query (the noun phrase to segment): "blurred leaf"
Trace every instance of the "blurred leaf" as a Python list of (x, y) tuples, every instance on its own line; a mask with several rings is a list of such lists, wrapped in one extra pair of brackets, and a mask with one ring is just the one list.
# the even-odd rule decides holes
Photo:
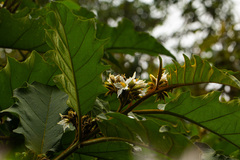
[(83, 7), (81, 7), (78, 3), (71, 0), (66, 0), (62, 1), (58, 1), (63, 4), (71, 10), (73, 11), (73, 13), (81, 17), (82, 18), (88, 19), (95, 18), (95, 14), (92, 12)]
[(144, 53), (154, 56), (158, 56), (160, 54), (169, 56), (175, 59), (175, 57), (159, 42), (154, 38), (147, 33), (142, 33), (135, 31), (134, 27), (132, 22), (126, 19), (124, 19), (124, 20), (120, 22), (116, 28), (112, 28), (107, 25), (102, 24), (98, 24), (97, 27), (97, 37), (101, 39), (111, 38), (110, 39), (105, 48), (106, 52), (116, 53), (133, 54), (137, 52)]
[(195, 145), (199, 147), (198, 148), (201, 150), (202, 154), (201, 155), (201, 159), (206, 160), (236, 160), (238, 159), (233, 159), (224, 155), (218, 153), (208, 145), (204, 143), (196, 142)]
[(171, 157), (176, 157), (182, 154), (185, 149), (192, 146), (190, 142), (183, 136), (179, 134), (174, 134), (170, 132), (160, 132), (161, 125), (158, 124), (153, 121), (149, 120), (138, 120), (132, 119), (124, 115), (117, 113), (108, 113), (107, 115), (111, 116), (110, 120), (102, 120), (99, 124), (100, 129), (103, 134), (108, 137), (118, 137), (122, 138), (127, 139), (134, 142), (142, 143), (151, 149), (152, 149), (163, 155), (167, 155)]
[(59, 143), (63, 133), (63, 127), (57, 124), (60, 120), (59, 112), (60, 114), (66, 111), (68, 107), (66, 104), (67, 99), (67, 95), (63, 92), (58, 89), (59, 88), (44, 85), (39, 83), (33, 83), (32, 85), (28, 83), (26, 88), (21, 88), (14, 90), (14, 95), (18, 100), (15, 105), (3, 111), (5, 112), (9, 112), (18, 114), (20, 119), (21, 126), (14, 130), (14, 132), (25, 135), (26, 145), (29, 149), (38, 154), (44, 154), (48, 151), (54, 151)]
[(14, 102), (12, 98), (13, 94), (13, 90), (17, 88), (22, 86), (24, 82), (32, 83), (32, 82), (36, 81), (44, 84), (53, 85), (52, 77), (59, 71), (57, 67), (49, 64), (45, 61), (43, 59), (37, 52), (33, 51), (31, 55), (23, 62), (19, 62), (14, 59), (9, 57), (7, 65), (1, 70), (0, 71), (0, 83), (5, 85), (1, 85), (0, 89), (0, 93), (4, 93), (0, 95), (0, 110), (5, 109), (11, 106)]
[(79, 116), (83, 115), (90, 111), (93, 107), (96, 98), (100, 93), (104, 93), (105, 89), (102, 85), (102, 81), (100, 75), (107, 67), (100, 64), (100, 60), (102, 56), (103, 52), (103, 46), (107, 41), (97, 40), (95, 37), (96, 32), (95, 29), (95, 23), (93, 19), (89, 20), (82, 20), (71, 12), (66, 6), (60, 3), (51, 3), (50, 7), (52, 11), (47, 16), (47, 23), (51, 29), (47, 30), (48, 44), (54, 49), (54, 53), (52, 56), (52, 58), (59, 67), (63, 74), (57, 76), (56, 79), (58, 85), (63, 87), (65, 91), (69, 96), (68, 104), (77, 112)]
[(206, 51), (211, 50), (212, 45), (213, 45), (219, 41), (220, 36), (218, 35), (209, 35), (211, 36), (207, 36), (199, 46), (199, 47), (202, 51)]
[(182, 67), (178, 62), (174, 61), (175, 65), (176, 68), (170, 68), (172, 67), (167, 68), (168, 73), (169, 71), (168, 80), (168, 85), (171, 86), (176, 87), (189, 85), (203, 83), (207, 83), (211, 82), (223, 84), (231, 86), (238, 88), (240, 88), (240, 82), (233, 76), (224, 71), (220, 70), (215, 67), (210, 65), (210, 63), (204, 60), (203, 60), (198, 56), (193, 56), (192, 62), (190, 61), (188, 57), (184, 55), (185, 61), (185, 63)]
[(205, 135), (201, 138), (201, 142), (205, 143), (209, 145), (215, 150), (217, 151), (222, 150), (224, 155), (229, 155), (233, 152), (237, 150), (238, 150), (238, 148), (232, 144), (224, 140), (219, 138), (219, 136), (216, 136), (218, 135), (211, 133), (209, 133)]
[(146, 148), (142, 147), (134, 146), (133, 148), (133, 152), (134, 160), (173, 160), (173, 159), (166, 156), (164, 156), (156, 151)]

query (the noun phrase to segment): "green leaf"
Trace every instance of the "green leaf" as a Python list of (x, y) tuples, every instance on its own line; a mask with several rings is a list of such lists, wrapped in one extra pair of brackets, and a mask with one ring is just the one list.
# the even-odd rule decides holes
[[(153, 121), (156, 123), (158, 123), (160, 125), (166, 125), (170, 127), (171, 128), (171, 132), (185, 133), (185, 135), (188, 131), (180, 119), (171, 115), (161, 115), (161, 116), (153, 114), (147, 114), (143, 116), (143, 117)], [(133, 113), (136, 109), (138, 111), (145, 110), (149, 110), (147, 111), (153, 110), (157, 110), (161, 109), (162, 110), (165, 108), (166, 104), (165, 105), (163, 101), (156, 101), (156, 97), (154, 95), (146, 100), (133, 110)], [(174, 99), (172, 98), (168, 98), (167, 101), (170, 102), (170, 99)], [(170, 94), (172, 95), (171, 92)], [(163, 105), (163, 109), (162, 107)]]
[(97, 37), (102, 39), (109, 38), (110, 38), (110, 42), (106, 45), (105, 50), (108, 52), (114, 53), (118, 53), (133, 54), (137, 52), (144, 53), (154, 56), (158, 56), (159, 54), (169, 56), (175, 59), (175, 57), (159, 42), (154, 38), (148, 34), (146, 33), (140, 33), (136, 31), (135, 30), (132, 22), (126, 19), (125, 19), (117, 25), (119, 26), (115, 28), (112, 28), (107, 25), (102, 24), (98, 24), (97, 29)]
[(14, 95), (18, 100), (15, 105), (3, 111), (6, 112), (10, 112), (18, 114), (20, 119), (21, 126), (14, 130), (14, 132), (25, 135), (26, 147), (28, 148), (37, 154), (44, 154), (48, 151), (54, 151), (59, 143), (63, 133), (63, 127), (57, 124), (60, 120), (59, 112), (60, 114), (66, 111), (68, 107), (66, 103), (67, 99), (67, 94), (55, 87), (47, 86), (36, 82), (32, 84), (27, 84), (27, 88), (21, 88), (14, 90)]
[(219, 92), (212, 92), (203, 96), (194, 97), (190, 96), (190, 92), (185, 92), (177, 98), (171, 102), (167, 104), (165, 110), (156, 112), (155, 114), (160, 114), (159, 117), (161, 117), (161, 114), (167, 114), (187, 120), (200, 126), (216, 134), (231, 143), (239, 148), (240, 144), (239, 136), (240, 122), (239, 118), (240, 116), (240, 109), (239, 100), (233, 100), (229, 102), (225, 103), (219, 102), (219, 97), (221, 93)]
[(48, 43), (55, 51), (52, 58), (59, 67), (63, 74), (57, 76), (56, 80), (69, 96), (68, 104), (76, 111), (80, 116), (85, 114), (91, 110), (95, 101), (96, 97), (100, 94), (105, 92), (105, 89), (102, 85), (102, 81), (100, 76), (103, 71), (107, 69), (107, 67), (100, 64), (100, 60), (102, 56), (103, 52), (103, 45), (107, 42), (105, 41), (96, 39), (95, 23), (94, 19), (86, 20), (82, 20), (77, 16), (72, 13), (66, 6), (60, 3), (51, 3), (50, 7), (52, 11), (47, 16), (47, 22), (51, 29), (47, 30)]
[(59, 1), (73, 11), (74, 14), (80, 16), (82, 18), (88, 19), (95, 18), (95, 14), (92, 12), (83, 7), (82, 7), (77, 3), (71, 0), (66, 0), (62, 1)]
[(0, 110), (5, 109), (11, 106), (14, 102), (12, 98), (13, 94), (13, 90), (17, 88), (22, 86), (25, 82), (31, 83), (35, 81), (45, 84), (52, 85), (54, 84), (52, 80), (52, 78), (59, 70), (57, 67), (49, 64), (36, 52), (35, 51), (31, 53), (31, 55), (23, 62), (19, 62), (14, 59), (9, 57), (7, 65), (1, 70), (0, 71), (0, 83), (5, 85), (1, 85), (0, 89), (0, 93), (5, 93), (0, 95)]
[(163, 155), (167, 155), (172, 157), (176, 157), (182, 154), (184, 150), (188, 147), (192, 146), (190, 142), (183, 136), (179, 134), (175, 134), (170, 132), (159, 131), (162, 126), (155, 122), (150, 120), (138, 120), (132, 119), (124, 115), (117, 113), (108, 113), (107, 115), (111, 116), (110, 120), (102, 120), (99, 124), (100, 129), (104, 136), (111, 137), (118, 137), (123, 138), (129, 140), (133, 142), (142, 143), (147, 147), (162, 154)]
[[(99, 158), (106, 159), (112, 159), (117, 160), (117, 159), (121, 160), (124, 159), (128, 160), (131, 159), (131, 153), (132, 147), (128, 144), (124, 142), (110, 141), (108, 142), (102, 142), (89, 145), (82, 146), (81, 149), (78, 149), (69, 160), (72, 159), (77, 159), (77, 160), (82, 158), (83, 160), (87, 159), (95, 159)], [(75, 136), (74, 132), (65, 132), (63, 136), (61, 142), (62, 140), (62, 145), (64, 145), (64, 148), (67, 148), (72, 142)], [(90, 157), (85, 157), (85, 156), (89, 156)]]
[[(45, 52), (49, 50), (50, 49), (48, 45), (46, 44), (45, 39), (45, 33), (44, 28), (45, 30), (46, 25), (43, 18), (41, 14), (37, 15), (30, 15), (35, 13), (28, 14), (22, 17), (15, 16), (15, 15), (10, 13), (8, 10), (4, 9), (0, 9), (0, 33), (1, 37), (0, 42), (0, 46), (3, 48), (9, 48), (25, 50), (31, 50), (29, 51), (35, 50), (39, 52)], [(24, 12), (27, 10), (23, 10), (19, 12)], [(22, 13), (18, 13), (19, 16)]]
[(100, 143), (92, 144), (84, 147), (76, 151), (78, 153), (90, 156), (96, 157), (100, 159), (109, 160), (128, 160), (132, 159), (132, 156), (131, 151), (132, 147), (128, 144), (124, 142), (102, 142)]
[(168, 85), (176, 87), (181, 86), (196, 84), (203, 83), (207, 83), (211, 82), (218, 83), (231, 86), (238, 88), (240, 88), (240, 82), (233, 76), (224, 71), (220, 70), (213, 66), (208, 62), (204, 60), (203, 60), (198, 56), (194, 55), (192, 59), (192, 61), (190, 61), (188, 57), (184, 55), (185, 60), (185, 64), (182, 66), (174, 60), (175, 65), (175, 69), (170, 67), (166, 69), (169, 73), (168, 78)]
[[(8, 48), (24, 50), (28, 50), (30, 51), (35, 50), (38, 52), (42, 53), (46, 52), (51, 49), (46, 43), (45, 34), (45, 30), (47, 27), (45, 20), (46, 13), (48, 12), (48, 6), (44, 7), (45, 8), (31, 10), (27, 8), (25, 8), (14, 14), (11, 14), (8, 10), (4, 9), (0, 9), (0, 33), (1, 37), (0, 42), (0, 47), (4, 48)], [(60, 2), (69, 6), (71, 10), (73, 10), (75, 14), (83, 18), (94, 18), (95, 16), (93, 13), (75, 3), (71, 1), (64, 1)]]

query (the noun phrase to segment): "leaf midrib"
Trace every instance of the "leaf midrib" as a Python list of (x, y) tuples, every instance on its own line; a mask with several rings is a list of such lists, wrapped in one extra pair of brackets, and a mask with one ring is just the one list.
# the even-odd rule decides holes
[(50, 105), (52, 98), (52, 92), (54, 91), (51, 90), (50, 96), (49, 100), (50, 98), (48, 105), (47, 104), (48, 108), (46, 118), (44, 129), (43, 137), (42, 140), (40, 153), (44, 153), (43, 150), (44, 145), (43, 147), (45, 140), (44, 142), (45, 138), (47, 125), (48, 121), (49, 113)]
[[(78, 93), (76, 89), (77, 89), (76, 77), (74, 73), (73, 74), (74, 69), (73, 62), (72, 64), (72, 59), (70, 59), (70, 63), (72, 70), (73, 78), (74, 82), (75, 96), (77, 97), (75, 97), (77, 104), (76, 103), (77, 107), (78, 120), (81, 121), (81, 114), (79, 97)], [(69, 48), (69, 43), (67, 38), (66, 31), (61, 18), (59, 11), (57, 10), (56, 12), (59, 20), (61, 21), (59, 22), (63, 29), (65, 38), (66, 40), (66, 44), (65, 44), (68, 50), (68, 57), (71, 58), (71, 56)], [(82, 123), (78, 122), (78, 126), (77, 127), (78, 133), (77, 133), (79, 137), (81, 137), (80, 132), (81, 134), (81, 124)], [(69, 16), (66, 16), (66, 21), (68, 17)], [(73, 105), (72, 107), (74, 107)], [(66, 76), (66, 73), (65, 74)]]

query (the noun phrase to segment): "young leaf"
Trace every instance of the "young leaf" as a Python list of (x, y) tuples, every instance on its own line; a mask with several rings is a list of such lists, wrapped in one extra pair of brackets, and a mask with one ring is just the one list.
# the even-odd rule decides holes
[(158, 124), (150, 120), (144, 120), (144, 121), (132, 119), (124, 115), (117, 113), (108, 113), (107, 115), (113, 117), (109, 120), (102, 120), (102, 122), (99, 122), (99, 126), (102, 133), (107, 137), (118, 137), (126, 139), (135, 142), (144, 144), (151, 149), (160, 153), (163, 155), (167, 155), (173, 157), (179, 156), (185, 149), (192, 146), (190, 142), (183, 136), (179, 134), (174, 134), (170, 132), (160, 131), (161, 126)]
[(240, 132), (239, 133), (240, 126), (240, 122), (239, 118), (240, 114), (240, 107), (239, 100), (235, 100), (225, 103), (219, 101), (220, 92), (212, 92), (203, 96), (196, 97), (192, 97), (189, 92), (185, 92), (179, 96), (179, 97), (167, 104), (164, 111), (157, 110), (150, 112), (146, 110), (138, 111), (134, 111), (135, 113), (142, 114), (160, 114), (159, 117), (161, 117), (161, 114), (167, 114), (187, 120), (200, 126), (218, 135), (239, 148), (240, 148), (240, 142), (239, 138)]
[(118, 53), (133, 54), (137, 52), (144, 53), (154, 56), (158, 56), (160, 54), (164, 55), (169, 56), (175, 59), (175, 57), (162, 45), (154, 38), (148, 34), (146, 33), (140, 33), (136, 31), (135, 30), (132, 22), (126, 19), (125, 19), (117, 25), (119, 26), (115, 28), (112, 28), (107, 25), (102, 24), (98, 24), (97, 29), (97, 37), (102, 39), (109, 38), (110, 38), (110, 42), (106, 45), (105, 50), (108, 52), (114, 53)]
[(1, 70), (0, 71), (0, 83), (5, 85), (1, 85), (0, 89), (0, 93), (2, 93), (0, 97), (0, 110), (5, 109), (11, 106), (14, 102), (12, 98), (13, 94), (13, 90), (17, 88), (22, 86), (24, 82), (32, 83), (32, 82), (36, 81), (44, 84), (53, 85), (52, 77), (60, 70), (55, 66), (49, 64), (45, 61), (43, 59), (37, 52), (33, 51), (29, 57), (23, 62), (19, 62), (14, 59), (9, 57), (7, 65)]
[(175, 65), (175, 69), (171, 68), (167, 68), (168, 72), (169, 72), (168, 79), (168, 85), (176, 87), (181, 86), (196, 84), (203, 83), (207, 83), (211, 82), (218, 83), (231, 86), (238, 88), (240, 88), (240, 82), (233, 76), (224, 71), (220, 70), (215, 67), (210, 65), (207, 61), (203, 60), (198, 56), (194, 55), (191, 63), (188, 57), (184, 55), (185, 60), (185, 64), (182, 66), (174, 60)]
[(59, 67), (63, 74), (57, 76), (56, 80), (69, 96), (68, 103), (78, 114), (80, 116), (85, 114), (91, 110), (95, 102), (96, 96), (100, 94), (105, 92), (105, 88), (102, 85), (102, 81), (100, 75), (107, 67), (100, 64), (100, 60), (102, 56), (103, 52), (103, 45), (107, 42), (105, 41), (96, 39), (95, 35), (96, 33), (95, 28), (95, 24), (94, 19), (86, 20), (82, 20), (71, 12), (66, 6), (60, 3), (51, 3), (50, 7), (52, 11), (47, 16), (47, 23), (51, 29), (47, 30), (48, 43), (55, 51), (52, 58)]
[(68, 107), (66, 103), (67, 99), (67, 95), (56, 87), (46, 86), (42, 84), (36, 82), (32, 84), (28, 84), (26, 88), (21, 88), (14, 90), (14, 96), (19, 100), (13, 106), (3, 111), (6, 112), (10, 112), (18, 114), (20, 119), (21, 126), (14, 130), (14, 132), (25, 135), (26, 146), (31, 150), (37, 154), (44, 154), (48, 151), (55, 151), (56, 148), (62, 136), (63, 132), (63, 127), (57, 124), (60, 120), (59, 112), (60, 114), (66, 111)]

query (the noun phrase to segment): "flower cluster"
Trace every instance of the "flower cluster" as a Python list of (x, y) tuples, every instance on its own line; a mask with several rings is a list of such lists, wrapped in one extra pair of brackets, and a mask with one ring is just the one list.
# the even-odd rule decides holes
[[(109, 90), (106, 94), (107, 95), (112, 95), (113, 93), (117, 93), (117, 96), (124, 105), (129, 104), (131, 101), (136, 100), (140, 98), (146, 94), (154, 92), (160, 90), (168, 85), (168, 79), (167, 81), (168, 74), (162, 69), (161, 77), (157, 78), (150, 74), (150, 77), (151, 81), (147, 83), (146, 84), (144, 80), (140, 80), (136, 78), (136, 72), (134, 73), (132, 77), (126, 78), (125, 75), (119, 75), (115, 76), (110, 74), (109, 77), (105, 83), (105, 87)], [(161, 99), (165, 100), (165, 96), (169, 97), (167, 92), (171, 90), (167, 89), (169, 90), (164, 90), (162, 91), (156, 92), (157, 98), (158, 99), (156, 100)]]
[(115, 76), (110, 74), (108, 79), (106, 83), (105, 81), (105, 87), (110, 90), (105, 94), (110, 95), (108, 94), (112, 95), (113, 93), (117, 93), (117, 97), (121, 99), (124, 98), (125, 100), (125, 98), (131, 101), (131, 100), (135, 100), (140, 98), (145, 95), (147, 83), (145, 83), (145, 81), (137, 79), (136, 76), (136, 72), (135, 72), (132, 77), (126, 78), (125, 75), (119, 75)]
[(158, 87), (162, 87), (167, 85), (168, 84), (167, 77), (168, 74), (165, 72), (163, 72), (159, 81), (160, 82), (157, 82), (157, 78), (155, 77), (151, 74), (150, 75), (151, 82), (148, 82), (149, 88), (148, 86), (148, 91), (155, 89), (158, 84)]
[[(148, 93), (156, 90), (156, 86), (157, 87), (159, 88), (164, 87), (168, 85), (167, 75), (169, 75), (165, 72), (163, 72), (159, 81), (160, 82), (156, 82), (159, 80), (151, 74), (150, 75), (151, 82), (148, 82)], [(157, 94), (157, 100), (160, 99), (161, 99), (165, 100), (165, 96), (169, 97), (168, 96), (168, 95), (167, 91), (163, 91), (158, 93)]]

